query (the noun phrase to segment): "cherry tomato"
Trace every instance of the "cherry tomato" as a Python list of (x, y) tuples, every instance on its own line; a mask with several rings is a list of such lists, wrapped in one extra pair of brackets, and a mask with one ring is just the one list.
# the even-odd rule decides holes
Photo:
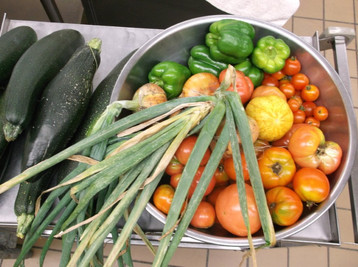
[[(236, 181), (236, 175), (233, 158), (231, 157), (229, 157), (224, 160), (224, 169), (227, 174), (231, 180)], [(247, 181), (249, 180), (249, 174), (247, 166), (245, 157), (243, 153), (241, 153), (241, 163), (243, 167), (243, 172), (244, 180)]]
[(303, 168), (298, 170), (295, 175), (293, 181), (293, 187), (294, 191), (298, 194), (302, 201), (306, 202), (307, 206), (310, 207), (316, 203), (320, 203), (325, 200), (328, 196), (330, 192), (330, 186), (329, 181), (327, 177), (323, 172), (318, 169), (314, 168)]
[(323, 132), (319, 128), (308, 124), (305, 125), (296, 130), (292, 135), (288, 144), (288, 148), (292, 155), (295, 162), (301, 167), (319, 168), (321, 170), (326, 174), (330, 174), (334, 172), (339, 166), (341, 162), (342, 154), (342, 150), (340, 146), (336, 143), (332, 141), (326, 141)]
[(294, 112), (300, 109), (301, 106), (300, 101), (296, 100), (298, 99), (294, 97), (291, 97), (287, 102), (292, 112)]
[(312, 125), (316, 127), (320, 127), (320, 121), (319, 121), (313, 117), (306, 117), (305, 122), (307, 124), (308, 124)]
[(159, 186), (158, 186), (154, 193), (153, 198), (153, 202), (156, 208), (166, 214), (168, 214), (172, 201), (175, 192), (173, 187), (167, 184), (163, 184)]
[(270, 75), (269, 75), (265, 77), (264, 78), (261, 84), (267, 86), (271, 86), (278, 87), (279, 85), (279, 80), (276, 78)]
[(307, 84), (301, 91), (301, 98), (305, 101), (312, 101), (312, 102), (317, 100), (320, 94), (320, 91), (318, 87), (312, 84)]
[(272, 77), (279, 81), (285, 77), (287, 75), (281, 70), (279, 71), (278, 71), (274, 73), (271, 74)]
[[(238, 236), (247, 236), (248, 233), (244, 222), (239, 201), (239, 196), (237, 187), (236, 183), (228, 186), (219, 194), (217, 198), (215, 207), (216, 213), (218, 220), (222, 227), (231, 233)], [(252, 187), (246, 183), (245, 185), (249, 220), (251, 232), (253, 234), (257, 232), (261, 228), (261, 224), (255, 199)]]
[(214, 206), (210, 203), (205, 201), (201, 201), (198, 206), (197, 209), (194, 214), (190, 223), (192, 226), (197, 228), (204, 229), (210, 228), (215, 222), (216, 215), (215, 214), (215, 210)]
[(292, 76), (291, 81), (296, 90), (300, 90), (304, 89), (305, 86), (309, 84), (309, 78), (304, 74), (299, 72)]
[(181, 177), (182, 173), (177, 173), (179, 174), (175, 174), (170, 177), (170, 184), (173, 188), (177, 188), (179, 182)]
[(278, 186), (284, 186), (290, 183), (296, 171), (296, 166), (294, 161), (289, 151), (282, 147), (272, 147), (265, 150), (259, 159), (258, 162), (260, 172), (264, 188), (269, 189)]
[(167, 167), (165, 171), (168, 175), (173, 176), (171, 175), (182, 173), (184, 166), (174, 157), (173, 157)]
[[(201, 166), (200, 166), (197, 171), (190, 186), (188, 193), (188, 197), (191, 198), (196, 188), (196, 187), (200, 180), (205, 167)], [(214, 175), (211, 179), (209, 184), (204, 194), (204, 196), (206, 196), (211, 193), (215, 186), (216, 181)]]
[(279, 84), (279, 89), (284, 93), (287, 99), (289, 99), (295, 95), (295, 89), (291, 82), (287, 82), (285, 83), (284, 83), (280, 85)]
[(291, 81), (291, 77), (286, 75), (287, 76), (283, 77), (280, 81), (279, 79), (279, 86), (288, 82), (290, 83)]
[[(180, 163), (184, 165), (186, 164), (192, 151), (194, 147), (198, 137), (194, 135), (187, 137), (186, 137), (182, 142), (175, 153), (175, 156)], [(209, 149), (207, 149), (200, 164), (201, 165), (205, 165), (208, 161), (210, 157), (211, 153)]]
[(322, 121), (326, 120), (328, 117), (328, 111), (326, 107), (322, 106), (317, 106), (313, 111), (313, 115), (317, 120)]
[(227, 185), (229, 181), (229, 177), (225, 171), (224, 168), (223, 164), (219, 164), (219, 165), (214, 174), (215, 180), (216, 182), (215, 186), (218, 186)]
[[(240, 71), (236, 71), (236, 86), (235, 90), (239, 93), (241, 100), (243, 104), (247, 102), (251, 97), (251, 95), (254, 89), (254, 86), (250, 78), (246, 76)], [(224, 79), (227, 69), (225, 69), (219, 74), (219, 78), (220, 84)], [(232, 85), (226, 90), (230, 91), (234, 91)]]
[(293, 56), (286, 59), (285, 64), (282, 71), (287, 75), (293, 76), (301, 71), (301, 64), (299, 60), (294, 56)]
[(294, 224), (298, 220), (301, 215), (303, 211), (303, 205), (301, 200), (299, 196), (292, 190), (287, 187), (281, 186), (273, 188), (266, 192), (266, 196), (267, 202), (272, 219), (275, 224), (282, 226), (288, 226)]
[(294, 120), (294, 124), (301, 123), (303, 123), (304, 122), (306, 118), (306, 114), (305, 113), (302, 109), (298, 109), (298, 110), (293, 112)]
[(310, 117), (313, 116), (313, 111), (316, 107), (316, 104), (314, 102), (310, 101), (306, 101), (302, 103), (302, 106), (304, 111), (306, 115), (306, 117)]

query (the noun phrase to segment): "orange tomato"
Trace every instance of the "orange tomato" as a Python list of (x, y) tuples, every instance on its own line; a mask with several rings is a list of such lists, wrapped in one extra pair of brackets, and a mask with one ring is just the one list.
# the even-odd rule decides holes
[(251, 99), (261, 96), (274, 95), (278, 96), (284, 100), (286, 101), (286, 97), (284, 93), (278, 88), (274, 86), (271, 86), (261, 85), (254, 90), (251, 96)]
[(299, 73), (294, 74), (291, 79), (291, 82), (295, 88), (295, 89), (300, 91), (301, 90), (306, 87), (309, 83), (309, 79), (308, 76), (304, 74), (299, 72)]
[[(188, 193), (188, 197), (191, 198), (201, 178), (202, 174), (204, 171), (205, 167), (201, 166), (200, 166), (197, 171), (190, 186)], [(216, 181), (214, 175), (211, 179), (209, 184), (204, 194), (204, 196), (205, 196), (211, 193), (215, 186)]]
[(204, 229), (210, 228), (215, 222), (216, 215), (215, 214), (215, 210), (214, 206), (210, 203), (205, 201), (201, 201), (194, 214), (190, 223), (192, 226), (197, 228)]
[(184, 166), (174, 157), (173, 157), (168, 165), (165, 170), (166, 174), (171, 175), (169, 176), (176, 174), (182, 173)]
[(275, 224), (282, 226), (289, 226), (295, 223), (300, 217), (303, 211), (303, 205), (301, 200), (299, 196), (292, 190), (287, 187), (281, 186), (273, 188), (266, 192), (266, 196), (267, 202), (272, 219)]
[(217, 198), (221, 191), (222, 191), (226, 188), (226, 184), (225, 186), (222, 185), (220, 186), (215, 187), (211, 193), (206, 197), (207, 201), (213, 205), (214, 206), (215, 206)]
[(306, 202), (307, 206), (310, 207), (316, 203), (320, 203), (326, 199), (329, 195), (330, 191), (330, 186), (329, 181), (327, 177), (323, 172), (318, 169), (312, 168), (303, 168), (298, 170), (295, 175), (293, 181), (293, 187), (294, 191), (298, 194), (302, 201)]
[(259, 159), (258, 162), (260, 172), (264, 188), (268, 189), (279, 186), (283, 186), (287, 185), (291, 182), (296, 171), (296, 166), (294, 161), (289, 151), (282, 147), (272, 147), (265, 150)]
[[(248, 234), (243, 218), (241, 208), (239, 201), (239, 196), (236, 184), (232, 184), (225, 188), (218, 196), (216, 202), (215, 209), (218, 220), (224, 229), (233, 234), (239, 236), (247, 236)], [(252, 187), (246, 183), (245, 186), (247, 198), (248, 213), (251, 232), (253, 234), (257, 232), (261, 228), (261, 224), (257, 207)]]
[(307, 124), (308, 124), (312, 125), (316, 127), (320, 127), (320, 121), (319, 121), (313, 117), (306, 117), (305, 122)]
[(287, 99), (289, 99), (295, 95), (295, 89), (293, 85), (291, 85), (293, 84), (287, 81), (286, 83), (283, 83), (279, 85), (279, 89), (284, 93)]
[(306, 114), (305, 113), (302, 109), (299, 109), (293, 112), (294, 120), (294, 124), (301, 123), (303, 123), (304, 122), (306, 118)]
[[(186, 137), (182, 142), (175, 153), (175, 156), (180, 163), (184, 165), (186, 164), (192, 151), (194, 147), (198, 137), (195, 135), (191, 135), (193, 136)], [(207, 149), (200, 164), (201, 165), (205, 165), (208, 161), (210, 157), (211, 153), (209, 149)]]
[(272, 143), (273, 146), (278, 146), (287, 147), (290, 139), (293, 133), (299, 128), (306, 125), (303, 123), (296, 123), (298, 124), (293, 124), (290, 130), (280, 139), (273, 142)]
[(317, 86), (316, 86), (312, 84), (308, 84), (303, 88), (301, 92), (301, 96), (304, 101), (312, 101), (312, 102), (317, 100), (320, 94), (320, 91)]
[(229, 181), (229, 178), (226, 172), (225, 172), (223, 164), (219, 164), (219, 165), (214, 174), (214, 177), (216, 182), (215, 186), (218, 186), (227, 185)]
[(328, 111), (326, 107), (322, 106), (318, 106), (313, 110), (313, 114), (314, 118), (320, 121), (323, 121), (327, 119), (328, 117)]
[(302, 104), (303, 109), (306, 115), (306, 117), (310, 117), (313, 116), (313, 111), (316, 107), (316, 104), (314, 102), (310, 101), (304, 101)]
[[(229, 157), (224, 160), (224, 169), (226, 173), (231, 180), (236, 181), (236, 175), (233, 158), (231, 157)], [(247, 166), (245, 157), (243, 153), (241, 153), (241, 164), (243, 167), (243, 172), (244, 180), (247, 181), (249, 180), (249, 174)]]
[(156, 208), (162, 212), (166, 214), (168, 214), (174, 195), (175, 192), (173, 187), (167, 184), (163, 184), (159, 186), (158, 186), (154, 193), (153, 198), (153, 202)]
[(286, 75), (290, 75), (291, 76), (296, 74), (300, 72), (301, 70), (301, 64), (299, 60), (294, 56), (293, 56), (286, 59), (285, 64), (282, 70)]

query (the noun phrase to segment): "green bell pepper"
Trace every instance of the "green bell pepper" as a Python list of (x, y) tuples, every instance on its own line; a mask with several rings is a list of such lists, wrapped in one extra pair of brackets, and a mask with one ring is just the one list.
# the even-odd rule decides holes
[(166, 93), (168, 99), (174, 98), (180, 95), (182, 91), (183, 86), (185, 82), (191, 75), (190, 70), (185, 66), (179, 63), (172, 61), (164, 61), (155, 65), (151, 70), (148, 75), (149, 82), (154, 83), (161, 87)]
[(276, 72), (282, 69), (285, 64), (285, 60), (289, 57), (290, 53), (290, 49), (288, 45), (281, 39), (277, 39), (274, 37), (269, 35), (259, 39), (259, 40), (252, 54), (252, 63), (266, 72), (271, 74)]
[(206, 38), (205, 40), (206, 44), (210, 49), (210, 53), (212, 58), (217, 61), (221, 61), (230, 64), (235, 64), (239, 63), (241, 59), (247, 58), (252, 52), (254, 47), (253, 43), (253, 39), (255, 35), (255, 31), (254, 27), (250, 24), (242, 21), (231, 19), (225, 19), (217, 21), (211, 24), (209, 28), (209, 33), (206, 34)]
[(264, 72), (260, 69), (253, 65), (249, 58), (247, 58), (238, 64), (234, 66), (236, 70), (243, 72), (245, 75), (245, 76), (249, 77), (254, 85), (254, 87), (260, 86), (264, 78)]
[(204, 72), (211, 73), (218, 77), (221, 71), (227, 68), (228, 64), (221, 62), (213, 60), (210, 55), (210, 51), (208, 47), (204, 45), (196, 45), (191, 49), (190, 54), (191, 56), (189, 57), (188, 64), (190, 70), (192, 74), (200, 73)]

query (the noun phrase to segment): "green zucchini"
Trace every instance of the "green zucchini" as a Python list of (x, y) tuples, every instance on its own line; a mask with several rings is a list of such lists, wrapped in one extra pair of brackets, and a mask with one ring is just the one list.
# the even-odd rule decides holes
[(13, 69), (16, 63), (26, 50), (33, 44), (37, 41), (37, 35), (35, 31), (31, 27), (27, 26), (20, 26), (15, 28), (14, 28), (4, 34), (0, 38), (0, 85), (5, 85), (8, 81), (11, 75)]
[[(22, 167), (23, 170), (28, 168), (64, 149), (67, 144), (81, 123), (91, 97), (92, 91), (92, 81), (100, 62), (100, 52), (101, 40), (97, 39), (92, 39), (88, 44), (80, 48), (71, 58), (68, 62), (48, 85), (43, 92), (40, 102), (33, 121), (30, 128), (25, 133), (25, 140)], [(23, 237), (31, 223), (34, 216), (36, 198), (46, 189), (51, 179), (51, 170), (40, 174), (21, 184), (15, 202), (15, 213), (18, 218), (18, 236)]]
[(66, 63), (77, 49), (84, 44), (84, 38), (78, 31), (70, 29), (63, 29), (52, 33), (44, 37), (32, 45), (21, 57), (16, 64), (11, 75), (6, 89), (5, 102), (5, 116), (6, 120), (3, 128), (7, 141), (13, 141), (29, 124), (33, 115), (38, 99), (46, 86), (55, 76)]
[[(0, 92), (0, 129), (2, 129), (4, 121), (5, 110), (4, 101), (4, 92)], [(3, 131), (0, 131), (0, 159), (1, 159), (8, 145), (7, 139), (6, 141)]]

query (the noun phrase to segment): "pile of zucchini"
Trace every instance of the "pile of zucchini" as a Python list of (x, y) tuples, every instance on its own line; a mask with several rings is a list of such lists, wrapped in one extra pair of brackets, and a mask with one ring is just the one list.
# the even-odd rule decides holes
[[(40, 257), (40, 266), (43, 266), (47, 250), (54, 238), (62, 238), (63, 245), (60, 266), (112, 266), (117, 260), (118, 266), (133, 265), (130, 254), (130, 239), (133, 232), (141, 236), (154, 256), (153, 266), (167, 266), (180, 242), (229, 143), (232, 147), (237, 179), (237, 185), (245, 223), (249, 231), (248, 239), (251, 252), (255, 255), (248, 219), (245, 188), (241, 164), (240, 149), (242, 148), (245, 155), (267, 245), (274, 246), (275, 234), (260, 176), (247, 116), (237, 93), (225, 91), (232, 83), (235, 89), (235, 69), (230, 65), (224, 80), (213, 96), (198, 96), (173, 99), (133, 113), (120, 119), (118, 117), (123, 108), (130, 107), (123, 100), (109, 104), (109, 94), (120, 71), (121, 62), (96, 89), (93, 95), (104, 97), (103, 104), (100, 99), (90, 100), (92, 79), (99, 63), (99, 40), (95, 39), (84, 45), (81, 36), (71, 44), (72, 51), (65, 62), (49, 77), (48, 69), (55, 68), (50, 62), (44, 63), (44, 56), (50, 53), (40, 41), (56, 46), (60, 42), (63, 51), (64, 44), (51, 34), (30, 46), (17, 62), (7, 85), (5, 97), (5, 136), (10, 142), (20, 134), (26, 135), (23, 169), (21, 173), (0, 185), (0, 194), (20, 183), (20, 188), (15, 207), (19, 220), (18, 235), (25, 238), (21, 252), (14, 265), (20, 266), (31, 248), (46, 229), (54, 222), (53, 228)], [(175, 152), (184, 138), (192, 134), (198, 134), (198, 139), (183, 172), (170, 209), (158, 248), (154, 248), (137, 223)], [(20, 109), (10, 108), (15, 93), (20, 94), (16, 80), (26, 82), (16, 69), (21, 67), (24, 72), (26, 63), (33, 65), (36, 58), (41, 64), (36, 73), (38, 80), (28, 85), (33, 94), (26, 93)], [(209, 146), (222, 120), (226, 122), (224, 127), (193, 195), (181, 214), (181, 208), (187, 199), (187, 194), (202, 157)], [(103, 244), (110, 234), (115, 244), (106, 260), (103, 255)], [(60, 182), (48, 189), (50, 180), (56, 176)], [(93, 100), (100, 106), (94, 109), (85, 107)], [(117, 224), (123, 217), (126, 222), (122, 229), (118, 229)], [(242, 140), (242, 147), (237, 143), (237, 130)], [(20, 60), (31, 52), (30, 61)], [(75, 35), (72, 30), (65, 30), (64, 34)], [(75, 251), (70, 253), (74, 241), (77, 245)], [(24, 112), (25, 106), (36, 109)], [(26, 99), (31, 96), (37, 95), (35, 100)], [(34, 88), (34, 84), (43, 88)], [(78, 49), (73, 49), (75, 42)]]

